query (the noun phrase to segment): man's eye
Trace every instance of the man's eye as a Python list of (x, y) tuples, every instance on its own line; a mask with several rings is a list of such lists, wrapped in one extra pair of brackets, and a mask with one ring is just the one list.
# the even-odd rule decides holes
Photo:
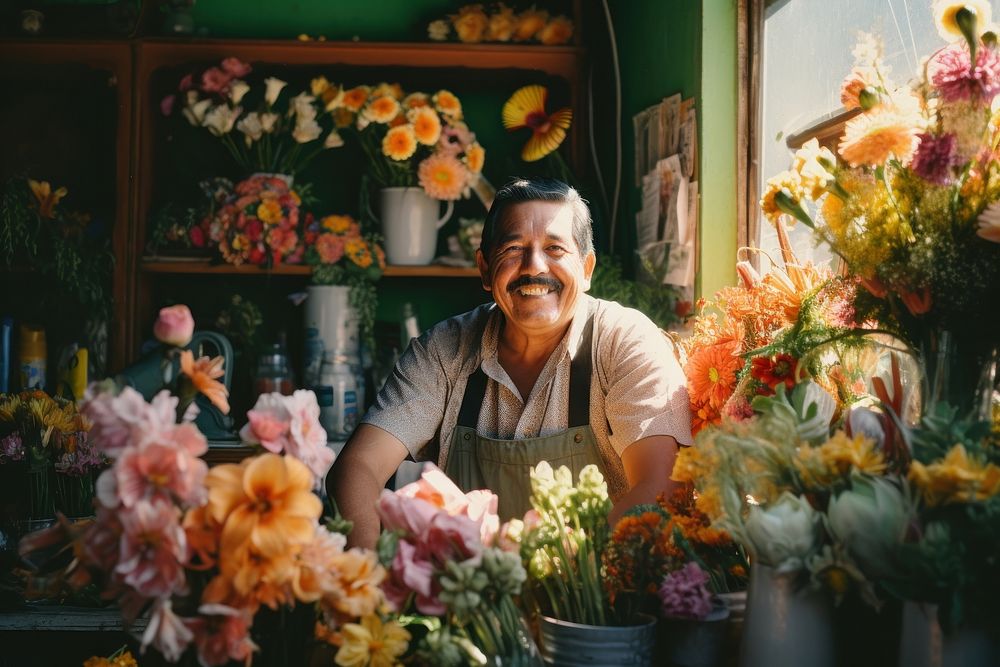
[(564, 254), (567, 250), (561, 246), (553, 245), (554, 246), (549, 246), (548, 251), (554, 254)]

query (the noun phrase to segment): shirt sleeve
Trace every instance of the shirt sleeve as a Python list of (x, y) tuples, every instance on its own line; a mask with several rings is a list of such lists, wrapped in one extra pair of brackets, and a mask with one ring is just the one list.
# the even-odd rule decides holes
[(608, 312), (608, 327), (599, 329), (598, 355), (602, 362), (605, 379), (605, 406), (612, 446), (619, 455), (635, 441), (652, 436), (672, 436), (681, 445), (692, 445), (690, 408), (685, 376), (675, 353), (673, 344), (655, 324), (639, 311), (620, 307), (620, 312)]
[(396, 363), (393, 371), (376, 397), (374, 404), (367, 412), (362, 421), (385, 430), (400, 440), (415, 459), (423, 448), (436, 437), (443, 419), (447, 395), (447, 376), (435, 347), (430, 341), (433, 330), (414, 340)]

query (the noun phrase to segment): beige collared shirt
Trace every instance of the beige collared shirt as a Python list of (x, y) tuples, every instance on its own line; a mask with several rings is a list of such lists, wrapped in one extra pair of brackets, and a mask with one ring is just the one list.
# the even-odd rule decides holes
[(569, 330), (544, 367), (526, 401), (496, 357), (503, 314), (494, 304), (487, 304), (436, 325), (410, 344), (362, 421), (383, 429), (400, 439), (415, 459), (427, 459), (427, 444), (439, 445), (438, 466), (445, 467), (467, 380), (481, 364), (488, 381), (477, 428), (481, 435), (498, 439), (520, 439), (554, 434), (568, 428), (570, 366), (578, 348), (590, 303), (594, 304), (593, 370), (590, 398), (590, 421), (604, 462), (610, 494), (616, 499), (628, 489), (620, 457), (625, 448), (639, 439), (659, 435), (673, 436), (679, 444), (692, 444), (688, 396), (682, 371), (669, 340), (644, 314), (614, 302), (597, 300), (583, 294)]

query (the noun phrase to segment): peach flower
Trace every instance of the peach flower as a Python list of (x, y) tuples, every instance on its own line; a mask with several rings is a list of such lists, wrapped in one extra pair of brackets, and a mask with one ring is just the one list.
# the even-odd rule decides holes
[(162, 308), (154, 325), (154, 337), (163, 344), (179, 347), (184, 347), (191, 341), (194, 330), (194, 321), (190, 311), (186, 305), (179, 304), (171, 307)]

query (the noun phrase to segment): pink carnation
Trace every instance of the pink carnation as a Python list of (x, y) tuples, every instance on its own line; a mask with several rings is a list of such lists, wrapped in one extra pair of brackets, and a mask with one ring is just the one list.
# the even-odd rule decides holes
[(977, 50), (976, 67), (971, 69), (969, 50), (963, 41), (946, 47), (935, 57), (931, 65), (931, 81), (946, 102), (953, 102), (967, 100), (989, 105), (993, 98), (1000, 90), (1000, 55), (992, 48), (984, 47)]
[(344, 254), (344, 238), (339, 235), (331, 233), (323, 233), (318, 236), (315, 243), (316, 250), (322, 262), (328, 264), (333, 264), (340, 260)]
[(706, 585), (709, 580), (708, 576), (695, 562), (689, 562), (682, 568), (667, 575), (659, 589), (659, 596), (662, 604), (661, 609), (664, 616), (670, 618), (703, 619), (708, 616), (712, 609), (711, 594)]

